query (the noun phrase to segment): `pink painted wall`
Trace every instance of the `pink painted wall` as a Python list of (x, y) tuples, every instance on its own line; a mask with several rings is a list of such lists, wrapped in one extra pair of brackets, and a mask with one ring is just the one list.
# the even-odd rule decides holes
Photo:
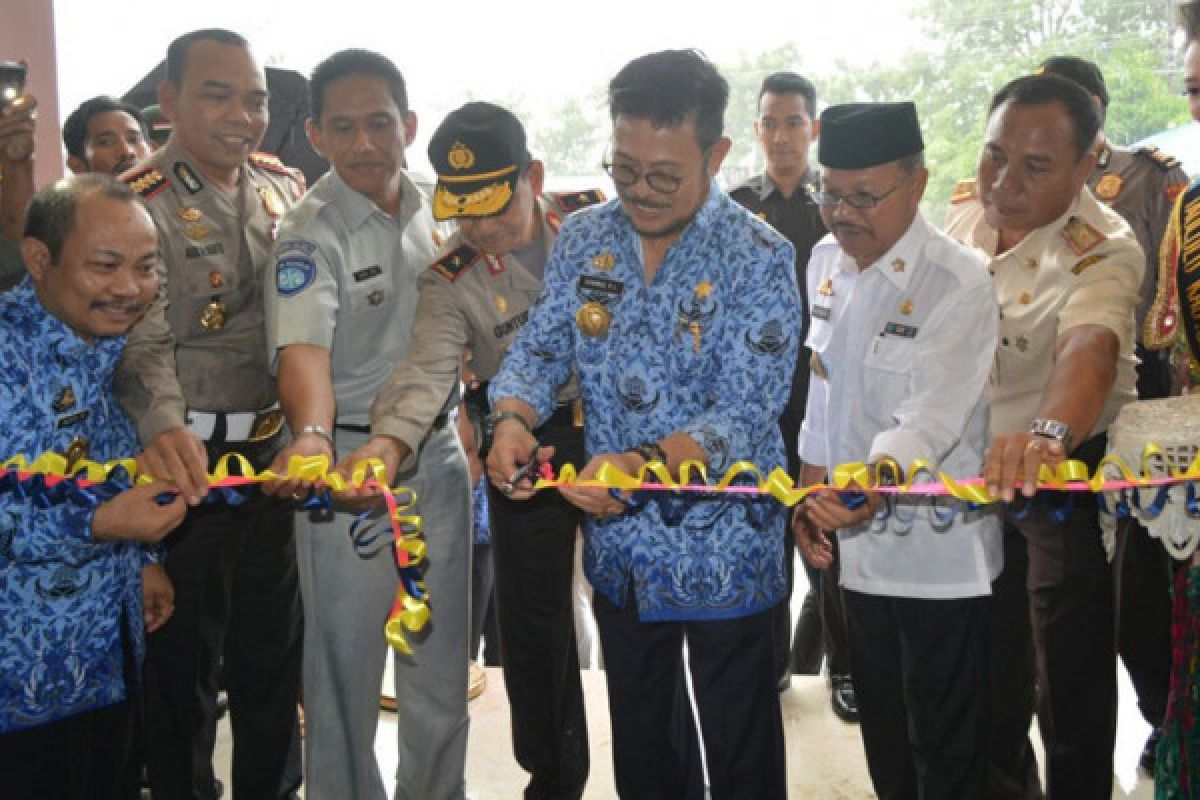
[(53, 0), (0, 0), (0, 60), (25, 60), (28, 64), (27, 90), (38, 99), (38, 122), (35, 146), (35, 176), (38, 187), (64, 176), (64, 167), (60, 134), (61, 124), (58, 110), (57, 73)]

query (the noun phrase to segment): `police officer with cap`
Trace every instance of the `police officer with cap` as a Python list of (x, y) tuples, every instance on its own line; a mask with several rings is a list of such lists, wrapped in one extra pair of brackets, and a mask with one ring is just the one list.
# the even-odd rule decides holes
[[(1171, 395), (1172, 373), (1169, 362), (1170, 349), (1150, 349), (1144, 345), (1143, 332), (1147, 314), (1157, 292), (1159, 250), (1175, 200), (1189, 182), (1178, 161), (1153, 147), (1130, 149), (1113, 145), (1100, 130), (1097, 164), (1087, 183), (1096, 197), (1122, 215), (1133, 230), (1147, 260), (1137, 304), (1137, 387), (1140, 400), (1159, 398)], [(1143, 716), (1154, 727), (1141, 754), (1140, 765), (1153, 773), (1156, 747), (1166, 709), (1170, 667), (1170, 559), (1163, 547), (1149, 536), (1132, 516), (1117, 524), (1115, 568), (1117, 580), (1118, 651), (1130, 674)], [(1093, 63), (1070, 55), (1046, 59), (1040, 70), (1073, 80), (1089, 91), (1100, 108), (1102, 121), (1110, 100), (1101, 70)]]
[[(544, 269), (564, 216), (603, 199), (599, 190), (554, 194), (543, 193), (546, 168), (529, 154), (522, 124), (510, 111), (487, 102), (471, 102), (449, 114), (433, 135), (427, 152), (438, 176), (432, 212), (439, 220), (456, 219), (460, 226), (421, 278), (413, 341), (405, 361), (397, 366), (372, 408), (370, 442), (353, 457), (381, 457), (390, 470), (410, 464), (423, 432), (456, 382), (463, 348), (470, 350), (472, 370), (483, 385), (467, 401), (474, 417), (486, 415), (486, 388), (541, 292)], [(571, 587), (579, 512), (556, 492), (546, 492), (529, 502), (516, 502), (488, 485), (495, 578), (495, 602), (505, 681), (511, 709), (515, 758), (532, 775), (526, 798), (580, 798), (589, 770), (588, 741), (573, 624)], [(558, 388), (558, 410), (535, 432), (540, 443), (555, 447), (553, 465), (584, 462), (582, 422), (577, 382), (573, 377)], [(484, 448), (491, 433), (483, 430)]]

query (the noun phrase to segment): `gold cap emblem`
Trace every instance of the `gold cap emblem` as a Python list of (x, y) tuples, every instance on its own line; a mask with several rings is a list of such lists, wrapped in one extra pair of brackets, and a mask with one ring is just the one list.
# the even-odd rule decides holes
[(605, 251), (595, 256), (592, 261), (592, 266), (597, 269), (604, 270), (611, 270), (615, 265), (615, 256), (609, 251)]
[(694, 288), (694, 292), (699, 299), (706, 299), (713, 293), (713, 286), (707, 279), (703, 280)]
[(447, 163), (453, 168), (457, 170), (465, 170), (474, 166), (476, 159), (475, 155), (471, 149), (461, 142), (455, 142), (451, 147), (447, 155)]
[(493, 304), (497, 312), (503, 314), (507, 312), (509, 306), (506, 298), (500, 294), (493, 297)]
[(211, 232), (210, 226), (204, 223), (196, 223), (188, 226), (185, 230), (185, 235), (190, 239), (194, 241), (206, 238)]
[(911, 299), (907, 299), (902, 302), (900, 310), (902, 315), (911, 315), (913, 311), (914, 307), (913, 301)]
[(899, 273), (904, 273), (906, 266), (906, 262), (901, 258), (897, 258), (893, 260), (892, 265), (894, 272)]
[(184, 207), (178, 210), (178, 215), (181, 220), (185, 222), (199, 222), (203, 217), (203, 213), (200, 209), (193, 207)]

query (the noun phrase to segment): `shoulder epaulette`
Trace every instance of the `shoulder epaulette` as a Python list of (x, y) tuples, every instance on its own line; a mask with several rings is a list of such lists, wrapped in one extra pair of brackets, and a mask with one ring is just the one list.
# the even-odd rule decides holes
[(254, 152), (247, 158), (252, 164), (266, 171), (289, 177), (294, 177), (294, 173), (292, 169), (288, 167), (273, 154), (261, 152)]
[(168, 180), (157, 167), (150, 166), (124, 174), (121, 178), (133, 191), (144, 199), (150, 199), (167, 186)]
[(951, 199), (951, 204), (958, 204), (976, 198), (976, 183), (975, 179), (959, 180), (953, 187)]
[(1105, 234), (1078, 216), (1072, 216), (1062, 230), (1061, 234), (1077, 257), (1082, 257), (1107, 239)]
[(1181, 165), (1179, 160), (1163, 152), (1156, 147), (1150, 146), (1151, 147), (1139, 148), (1136, 152), (1147, 157), (1154, 162), (1165, 171), (1170, 170)]
[(439, 258), (430, 267), (452, 282), (456, 280), (480, 259), (481, 253), (470, 245), (463, 244)]
[(586, 207), (604, 202), (606, 198), (602, 191), (598, 189), (593, 189), (578, 192), (554, 193), (550, 196), (557, 208), (565, 215)]

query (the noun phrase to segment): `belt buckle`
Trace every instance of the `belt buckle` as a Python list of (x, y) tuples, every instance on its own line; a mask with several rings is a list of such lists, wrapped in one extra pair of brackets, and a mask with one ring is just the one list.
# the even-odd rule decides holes
[(259, 443), (273, 438), (281, 431), (285, 421), (285, 416), (281, 409), (276, 408), (261, 412), (255, 415), (248, 441), (254, 443)]
[(582, 398), (575, 398), (571, 403), (572, 423), (575, 428), (584, 428), (584, 411)]

